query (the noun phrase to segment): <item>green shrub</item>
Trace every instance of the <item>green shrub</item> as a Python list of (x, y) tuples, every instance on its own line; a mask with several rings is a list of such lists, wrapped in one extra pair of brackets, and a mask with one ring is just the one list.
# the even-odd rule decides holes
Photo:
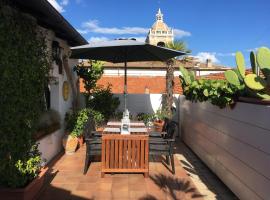
[(114, 97), (111, 91), (111, 85), (109, 85), (105, 88), (101, 87), (97, 87), (93, 90), (92, 95), (92, 97), (88, 100), (87, 105), (87, 107), (99, 112), (105, 117), (105, 120), (107, 120), (111, 118), (114, 114), (120, 103), (119, 99), (118, 97)]
[(25, 14), (20, 13), (3, 4), (3, 0), (0, 4), (0, 83), (0, 111), (1, 115), (0, 126), (0, 185), (7, 187), (23, 187), (37, 176), (41, 167), (41, 159), (34, 140), (32, 136), (37, 130), (38, 119), (44, 110), (44, 87), (47, 83), (48, 71), (49, 67), (48, 56), (45, 39), (42, 34), (38, 32), (38, 28), (35, 20), (31, 17)]
[(83, 133), (84, 127), (87, 121), (88, 121), (89, 115), (90, 114), (89, 110), (85, 108), (85, 109), (80, 110), (76, 116), (75, 126), (74, 127), (70, 134), (70, 135), (74, 137), (78, 137), (82, 135)]
[(137, 119), (140, 121), (142, 121), (146, 124), (150, 122), (153, 122), (155, 118), (155, 114), (140, 113), (137, 114)]
[[(89, 108), (85, 108), (81, 110), (76, 114), (74, 114), (70, 117), (71, 119), (71, 123), (74, 123), (73, 128), (73, 129), (70, 134), (70, 135), (74, 137), (78, 137), (82, 135), (83, 133), (84, 128), (90, 116), (92, 116), (94, 120), (96, 126), (98, 126), (102, 125), (105, 119), (104, 118), (103, 114), (98, 111)], [(74, 119), (75, 116), (75, 121)]]
[(180, 66), (180, 70), (182, 74), (180, 77), (182, 83), (183, 93), (188, 101), (189, 100), (196, 102), (199, 101), (199, 102), (208, 101), (214, 105), (219, 106), (217, 107), (223, 108), (227, 106), (227, 105), (231, 105), (235, 103), (237, 99), (238, 95), (240, 91), (239, 88), (232, 86), (225, 80), (214, 80), (200, 79), (196, 80), (193, 73), (189, 72), (184, 68)]
[(70, 133), (72, 132), (75, 126), (77, 118), (77, 113), (72, 113), (74, 112), (70, 111), (66, 113), (65, 116), (65, 124), (66, 122), (65, 130)]

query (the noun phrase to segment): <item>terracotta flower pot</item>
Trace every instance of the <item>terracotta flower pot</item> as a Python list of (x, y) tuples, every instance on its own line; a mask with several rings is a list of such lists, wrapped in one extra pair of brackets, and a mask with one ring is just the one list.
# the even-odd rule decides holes
[(155, 131), (160, 132), (162, 132), (163, 127), (165, 122), (163, 121), (165, 120), (157, 120), (152, 123), (154, 123)]
[(49, 168), (42, 168), (40, 173), (37, 178), (36, 178), (24, 188), (1, 188), (0, 191), (0, 197), (1, 199), (10, 200), (30, 200), (37, 199), (39, 193), (44, 184), (45, 176), (48, 169)]
[(78, 144), (78, 140), (77, 137), (73, 137), (69, 135), (65, 135), (62, 141), (63, 142), (63, 146), (65, 150), (65, 153), (68, 154), (73, 154), (76, 150)]

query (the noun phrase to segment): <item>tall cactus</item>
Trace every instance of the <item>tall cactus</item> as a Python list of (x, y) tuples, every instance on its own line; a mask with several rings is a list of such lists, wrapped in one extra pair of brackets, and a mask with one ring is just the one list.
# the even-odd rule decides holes
[(266, 47), (263, 47), (259, 48), (259, 49), (257, 53), (257, 62), (261, 70), (265, 77), (269, 79), (270, 77), (270, 49)]
[[(245, 62), (243, 54), (241, 52), (237, 52), (236, 55), (236, 59), (237, 69), (225, 71), (225, 77), (229, 83), (239, 88), (239, 89), (243, 86), (247, 86), (245, 87), (249, 88), (249, 92), (253, 93), (258, 97), (262, 98), (263, 99), (270, 99), (269, 90), (270, 89), (266, 89), (270, 86), (270, 51), (269, 49), (265, 47), (261, 47), (258, 51), (256, 56), (254, 52), (250, 52), (250, 60), (252, 68), (253, 74), (251, 74), (245, 75)], [(258, 65), (260, 69), (264, 75), (264, 77), (260, 77), (259, 74), (259, 70)]]
[(242, 78), (245, 78), (245, 70), (246, 72), (245, 65), (245, 60), (243, 54), (239, 51), (237, 52), (236, 53), (236, 58), (235, 56), (236, 60), (237, 68)]
[(259, 71), (257, 63), (256, 55), (252, 50), (250, 53), (250, 60), (251, 66), (253, 73), (259, 76)]

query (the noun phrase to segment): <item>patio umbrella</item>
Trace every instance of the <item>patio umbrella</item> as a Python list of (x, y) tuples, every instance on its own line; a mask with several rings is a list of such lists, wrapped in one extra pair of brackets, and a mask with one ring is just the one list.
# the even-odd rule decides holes
[(126, 111), (127, 106), (126, 102), (127, 88), (127, 62), (144, 61), (165, 61), (176, 56), (185, 55), (186, 53), (162, 47), (151, 45), (144, 42), (139, 42), (135, 40), (113, 40), (111, 41), (107, 41), (89, 44), (80, 46), (72, 47), (71, 49), (72, 51), (71, 58), (80, 59), (88, 59), (106, 61), (114, 63), (124, 63), (124, 72), (125, 76), (124, 81), (124, 107)]

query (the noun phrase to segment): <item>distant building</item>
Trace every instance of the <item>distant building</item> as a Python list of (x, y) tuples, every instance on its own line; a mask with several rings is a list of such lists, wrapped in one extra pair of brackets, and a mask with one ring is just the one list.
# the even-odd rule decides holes
[(153, 45), (163, 46), (167, 43), (173, 42), (174, 38), (173, 29), (167, 26), (167, 25), (163, 20), (163, 14), (162, 14), (160, 9), (159, 9), (156, 15), (156, 21), (152, 26), (150, 29), (146, 39), (146, 42)]

